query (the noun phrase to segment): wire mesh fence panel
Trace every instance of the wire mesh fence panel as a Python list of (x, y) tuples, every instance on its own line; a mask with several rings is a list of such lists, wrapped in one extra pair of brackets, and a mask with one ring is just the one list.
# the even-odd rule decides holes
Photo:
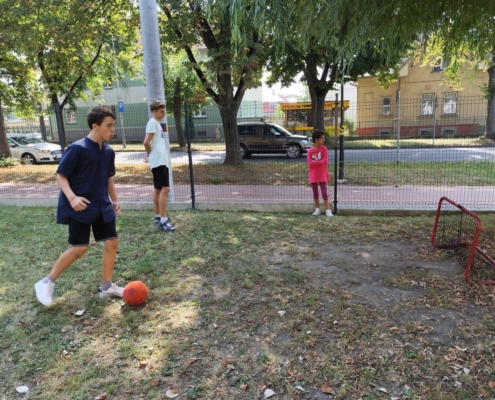
[[(334, 177), (334, 140), (329, 136), (329, 172), (332, 179), (338, 179), (338, 201), (341, 208), (387, 208), (434, 209), (439, 198), (446, 195), (473, 209), (494, 207), (495, 189), (495, 149), (493, 139), (484, 137), (487, 106), (485, 99), (452, 96), (439, 99), (402, 99), (400, 106), (400, 120), (395, 99), (384, 102), (345, 103), (345, 127), (343, 163), (337, 158), (338, 170)], [(192, 161), (196, 201), (225, 202), (261, 202), (312, 203), (312, 193), (308, 181), (308, 170), (305, 153), (310, 145), (311, 119), (306, 109), (297, 110), (274, 103), (244, 101), (232, 115), (225, 115), (214, 103), (202, 109), (193, 109), (187, 122), (182, 108), (178, 114), (169, 108), (167, 122), (173, 182), (173, 197), (175, 201), (191, 201), (192, 193), (189, 159)], [(150, 115), (145, 102), (126, 105), (124, 114), (117, 109), (116, 134), (109, 144), (116, 150), (116, 182), (120, 197), (129, 201), (150, 201), (153, 191), (151, 173), (147, 164), (143, 162), (145, 127)], [(36, 197), (50, 196), (57, 193), (55, 178), (56, 165), (40, 164), (0, 168), (0, 196), (24, 196), (29, 193)], [(89, 107), (64, 112), (64, 121), (69, 143), (87, 135), (86, 116)], [(330, 107), (325, 113), (330, 135), (334, 135), (334, 127), (340, 123), (340, 112)], [(57, 143), (58, 131), (54, 118), (50, 116), (47, 122), (53, 143)], [(186, 121), (191, 145), (190, 154), (187, 147)], [(329, 197), (333, 198), (333, 185), (329, 184)], [(180, 115), (180, 122), (173, 116)]]

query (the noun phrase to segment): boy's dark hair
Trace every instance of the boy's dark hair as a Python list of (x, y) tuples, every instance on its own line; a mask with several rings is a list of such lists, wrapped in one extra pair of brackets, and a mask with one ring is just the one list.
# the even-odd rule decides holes
[(112, 112), (110, 108), (102, 106), (98, 106), (93, 108), (88, 112), (87, 117), (87, 122), (90, 129), (92, 129), (92, 126), (95, 122), (99, 127), (103, 122), (103, 121), (107, 116), (112, 117), (115, 121), (116, 117), (115, 114)]
[(321, 138), (323, 135), (323, 138), (326, 134), (325, 131), (317, 129), (315, 129), (312, 134), (312, 140), (314, 144), (316, 140)]
[(150, 108), (151, 112), (161, 109), (166, 107), (164, 102), (160, 100), (155, 100), (150, 103)]

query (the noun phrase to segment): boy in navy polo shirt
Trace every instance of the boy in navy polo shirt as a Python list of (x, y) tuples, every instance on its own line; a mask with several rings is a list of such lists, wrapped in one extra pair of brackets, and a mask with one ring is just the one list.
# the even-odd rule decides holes
[(96, 242), (105, 241), (105, 247), (102, 259), (102, 282), (99, 288), (100, 297), (123, 295), (123, 288), (112, 283), (113, 272), (118, 244), (115, 220), (120, 211), (120, 207), (115, 187), (112, 178), (115, 174), (115, 152), (106, 142), (114, 136), (115, 124), (115, 115), (110, 109), (103, 107), (95, 107), (88, 113), (87, 120), (90, 130), (86, 137), (71, 144), (64, 152), (57, 170), (57, 182), (61, 190), (59, 197), (57, 216), (57, 223), (68, 224), (70, 248), (60, 255), (48, 275), (35, 284), (36, 298), (45, 306), (52, 306), (55, 280), (69, 267), (87, 251), (89, 244), (91, 227)]

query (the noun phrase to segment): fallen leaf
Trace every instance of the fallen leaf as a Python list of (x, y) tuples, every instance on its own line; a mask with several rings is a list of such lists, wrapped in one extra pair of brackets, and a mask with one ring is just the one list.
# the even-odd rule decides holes
[(304, 392), (305, 391), (303, 387), (299, 386), (295, 386), (295, 388), (299, 390)]
[(169, 398), (174, 398), (178, 396), (179, 396), (179, 392), (178, 391), (173, 389), (170, 389), (166, 391), (165, 395)]
[(83, 309), (76, 311), (75, 314), (76, 316), (80, 316), (84, 314), (85, 310)]
[(24, 386), (20, 386), (16, 387), (16, 391), (19, 393), (24, 394), (22, 393), (26, 393), (30, 390), (29, 389), (28, 387), (23, 385)]
[(494, 388), (495, 386), (495, 382), (491, 381), (489, 381), (488, 384), (490, 388)]
[(141, 362), (140, 360), (139, 366), (142, 368), (146, 367), (148, 363), (147, 362), (146, 360), (142, 360)]
[(240, 385), (240, 389), (246, 391), (248, 387), (248, 385), (244, 383), (241, 383)]
[(400, 331), (400, 328), (396, 327), (393, 327), (388, 330), (392, 332)]
[(387, 389), (382, 387), (380, 388), (379, 388), (376, 390), (383, 392), (384, 393), (388, 393)]
[(316, 351), (312, 353), (313, 358), (314, 357), (317, 357), (318, 355), (318, 354)]
[(274, 394), (275, 396), (275, 392), (272, 390), (268, 388), (264, 391), (264, 394), (265, 398), (269, 398), (273, 396)]
[(160, 380), (158, 379), (154, 379), (156, 380), (151, 381), (151, 385), (154, 386), (159, 386), (160, 384)]
[(331, 386), (325, 385), (324, 384), (321, 388), (321, 391), (324, 393), (328, 394), (335, 395), (335, 391), (334, 390)]
[(277, 312), (279, 313), (278, 314), (281, 316), (282, 316), (287, 312), (282, 310), (281, 310)]
[(198, 360), (198, 358), (189, 358), (188, 360), (188, 364), (192, 364)]
[(104, 393), (100, 395), (95, 397), (95, 400), (105, 400), (107, 397), (107, 395), (108, 394)]

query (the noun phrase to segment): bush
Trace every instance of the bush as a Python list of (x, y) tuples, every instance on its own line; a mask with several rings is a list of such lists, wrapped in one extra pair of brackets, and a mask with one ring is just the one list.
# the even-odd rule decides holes
[(16, 158), (10, 157), (6, 157), (2, 155), (1, 157), (0, 155), (0, 168), (5, 167), (10, 167), (18, 165), (20, 162)]

